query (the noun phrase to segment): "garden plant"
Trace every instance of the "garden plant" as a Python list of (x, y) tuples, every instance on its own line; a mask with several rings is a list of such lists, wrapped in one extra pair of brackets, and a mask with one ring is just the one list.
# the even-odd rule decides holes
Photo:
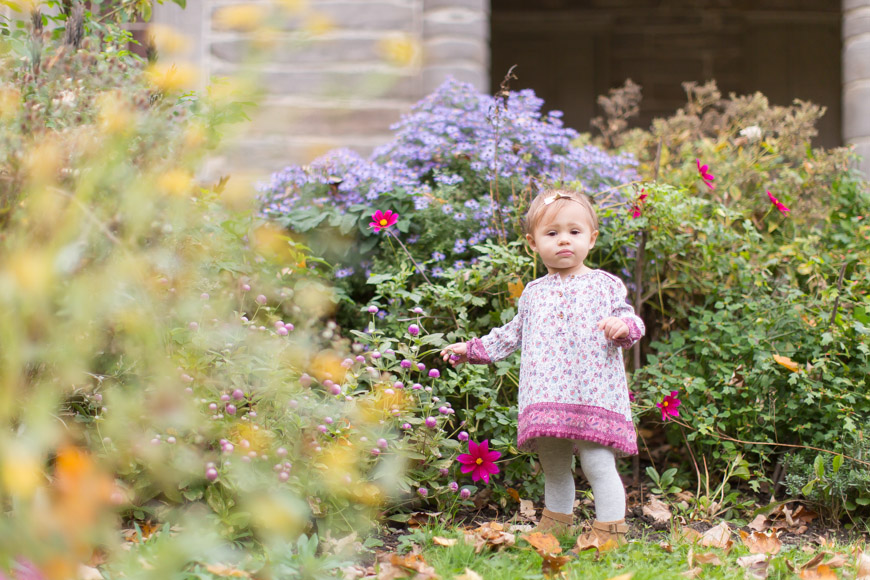
[[(330, 152), (304, 167), (291, 166), (256, 184), (236, 174), (204, 178), (205, 159), (223, 146), (257, 100), (255, 83), (246, 71), (196, 91), (195, 71), (172, 59), (184, 41), (156, 26), (141, 58), (122, 24), (150, 14), (151, 3), (137, 0), (100, 12), (100, 4), (49, 2), (40, 9), (6, 2), (19, 18), (0, 21), (0, 423), (0, 578), (477, 578), (481, 577), (666, 578), (684, 570), (695, 577), (870, 577), (870, 560), (859, 541), (870, 522), (870, 349), (870, 224), (870, 193), (847, 148), (821, 149), (811, 144), (822, 109), (805, 101), (777, 107), (760, 94), (723, 97), (714, 84), (686, 84), (687, 105), (648, 127), (631, 127), (641, 89), (630, 83), (602, 98), (601, 134), (578, 134), (529, 90), (511, 91), (508, 78), (494, 97), (449, 79), (393, 126), (393, 139), (367, 157), (344, 149)], [(523, 286), (545, 272), (520, 236), (525, 209), (540, 189), (557, 185), (591, 194), (605, 225), (589, 263), (622, 277), (648, 334), (626, 357), (642, 456), (621, 466), (639, 528), (621, 551), (585, 550), (570, 538), (527, 534), (542, 487), (535, 459), (516, 450), (517, 355), (486, 368), (446, 368), (436, 355), (444, 345), (479, 335), (513, 318)], [(224, 7), (217, 20), (256, 39), (259, 25), (311, 10), (301, 2), (277, 6)], [(797, 547), (813, 525), (821, 541)], [(840, 543), (828, 530), (850, 530), (851, 543)], [(577, 510), (590, 516), (586, 490)]]

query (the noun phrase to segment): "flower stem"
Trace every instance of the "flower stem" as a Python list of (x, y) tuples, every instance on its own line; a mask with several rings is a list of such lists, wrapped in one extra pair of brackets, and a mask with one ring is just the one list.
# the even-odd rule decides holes
[(412, 255), (403, 242), (396, 235), (392, 230), (388, 230), (389, 235), (391, 235), (399, 244), (405, 252), (415, 267), (421, 274), (428, 284), (432, 284), (426, 275), (424, 271), (414, 259)]

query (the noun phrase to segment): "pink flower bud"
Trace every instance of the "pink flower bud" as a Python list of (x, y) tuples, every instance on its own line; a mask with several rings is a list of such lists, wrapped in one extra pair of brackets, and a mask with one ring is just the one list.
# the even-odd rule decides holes
[(448, 487), (452, 492), (454, 492), (458, 491), (459, 487), (457, 482), (453, 481), (449, 482)]
[(394, 388), (398, 390), (404, 389), (404, 384), (401, 382), (396, 381), (393, 385)]
[(286, 448), (280, 447), (276, 450), (276, 455), (279, 457), (283, 457), (287, 455), (287, 451)]
[(193, 331), (194, 331), (198, 330), (199, 326), (197, 322), (193, 321), (188, 324), (188, 328)]
[(244, 398), (244, 392), (240, 389), (235, 389), (232, 393), (232, 398), (237, 399), (235, 400), (240, 400)]
[(357, 355), (354, 359), (358, 362), (365, 362), (365, 357), (361, 355)]
[(438, 410), (440, 414), (447, 415), (445, 414), (449, 414), (449, 410), (450, 411), (446, 406), (440, 406)]
[(278, 477), (280, 481), (285, 482), (289, 479), (289, 475), (290, 474), (285, 471), (283, 471), (279, 473)]
[(289, 333), (289, 329), (288, 331), (287, 327), (281, 326), (283, 327), (277, 328), (276, 333), (277, 334), (281, 336), (287, 336)]
[(416, 314), (423, 314), (423, 309), (419, 307), (416, 307), (412, 309), (412, 312)]
[(210, 411), (216, 411), (218, 407), (216, 403), (210, 403), (208, 407)]
[(202, 300), (209, 300), (210, 296), (208, 293), (202, 293), (200, 297), (201, 297)]
[(257, 303), (261, 305), (265, 305), (267, 302), (267, 298), (264, 294), (260, 294), (255, 299)]
[(312, 378), (306, 373), (304, 373), (300, 376), (299, 381), (300, 385), (304, 387), (309, 387), (312, 381)]
[(419, 326), (415, 324), (411, 324), (408, 328), (408, 333), (413, 336), (415, 336), (419, 335), (420, 331), (420, 330)]
[(423, 388), (421, 384), (418, 383), (414, 383), (411, 388), (413, 389), (411, 390), (420, 390)]
[(435, 428), (437, 425), (437, 420), (435, 417), (431, 416), (427, 417), (425, 421), (425, 425), (430, 428)]
[(381, 451), (381, 450), (377, 448), (373, 448), (373, 450), (372, 448), (370, 454), (376, 456), (380, 455)]
[(250, 285), (246, 283), (244, 283), (241, 285), (241, 289), (245, 292), (250, 291), (251, 289)]
[(276, 329), (283, 328), (285, 325), (283, 321), (279, 320), (278, 320), (274, 322), (274, 326)]
[(230, 400), (230, 395), (226, 394), (222, 394), (220, 397), (220, 399), (222, 402), (226, 402)]
[(378, 307), (373, 305), (367, 308), (368, 312), (372, 314), (376, 314), (378, 311)]
[(471, 494), (471, 491), (467, 488), (463, 488), (460, 492), (460, 498), (464, 500), (469, 498)]
[(294, 329), (295, 328), (293, 324), (291, 323), (287, 323), (284, 328), (289, 332), (292, 332)]
[(340, 395), (341, 393), (341, 387), (338, 385), (333, 384), (330, 388), (330, 393), (335, 396)]
[(425, 497), (428, 495), (428, 489), (424, 487), (419, 487), (421, 488), (418, 488), (417, 492), (420, 496)]
[(457, 437), (459, 441), (464, 442), (468, 440), (469, 438), (469, 434), (465, 431), (461, 431), (458, 435)]
[(411, 424), (406, 422), (407, 423), (403, 423), (401, 427), (404, 430), (408, 430), (412, 429), (412, 428)]
[(225, 408), (225, 412), (230, 415), (234, 415), (235, 414), (237, 409), (236, 409), (235, 405), (231, 404), (227, 404)]
[(407, 369), (411, 367), (413, 363), (409, 360), (406, 359), (401, 361), (400, 366), (403, 368)]
[(370, 355), (372, 359), (377, 359), (381, 358), (382, 354), (378, 351), (372, 351)]
[(431, 369), (428, 374), (429, 377), (434, 378), (439, 378), (440, 376), (440, 372), (436, 369)]
[(206, 470), (205, 474), (206, 478), (210, 481), (215, 481), (218, 477), (218, 471), (214, 468), (210, 468)]
[(388, 444), (387, 440), (383, 438), (381, 438), (377, 440), (377, 445), (382, 448), (387, 448)]
[(426, 370), (426, 368), (425, 364), (421, 363), (419, 363), (418, 362), (417, 367), (421, 373), (422, 372)]

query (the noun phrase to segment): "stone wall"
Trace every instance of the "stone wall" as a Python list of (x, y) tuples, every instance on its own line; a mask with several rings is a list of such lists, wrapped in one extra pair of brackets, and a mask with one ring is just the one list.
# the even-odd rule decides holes
[[(488, 0), (309, 0), (308, 5), (280, 27), (273, 41), (278, 48), (259, 67), (266, 93), (262, 106), (243, 135), (238, 137), (238, 146), (213, 161), (212, 168), (227, 169), (240, 168), (257, 173), (271, 172), (291, 163), (305, 163), (333, 147), (347, 147), (366, 154), (390, 137), (389, 127), (417, 101), (440, 84), (449, 75), (486, 90), (489, 83)], [(189, 0), (183, 12), (169, 2), (155, 8), (154, 20), (180, 29), (192, 39), (190, 57), (209, 77), (237, 71), (245, 62), (248, 37), (222, 29), (214, 17), (224, 7), (234, 5), (234, 0)]]
[(870, 177), (870, 0), (843, 0), (843, 104), (844, 108), (843, 123), (843, 136), (846, 142), (852, 144), (863, 159), (859, 168)]

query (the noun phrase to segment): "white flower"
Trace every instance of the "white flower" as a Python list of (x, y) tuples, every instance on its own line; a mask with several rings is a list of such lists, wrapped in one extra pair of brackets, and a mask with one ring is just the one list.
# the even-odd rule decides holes
[(756, 125), (752, 125), (743, 129), (739, 133), (740, 135), (747, 138), (751, 142), (761, 139), (762, 135), (762, 129)]

